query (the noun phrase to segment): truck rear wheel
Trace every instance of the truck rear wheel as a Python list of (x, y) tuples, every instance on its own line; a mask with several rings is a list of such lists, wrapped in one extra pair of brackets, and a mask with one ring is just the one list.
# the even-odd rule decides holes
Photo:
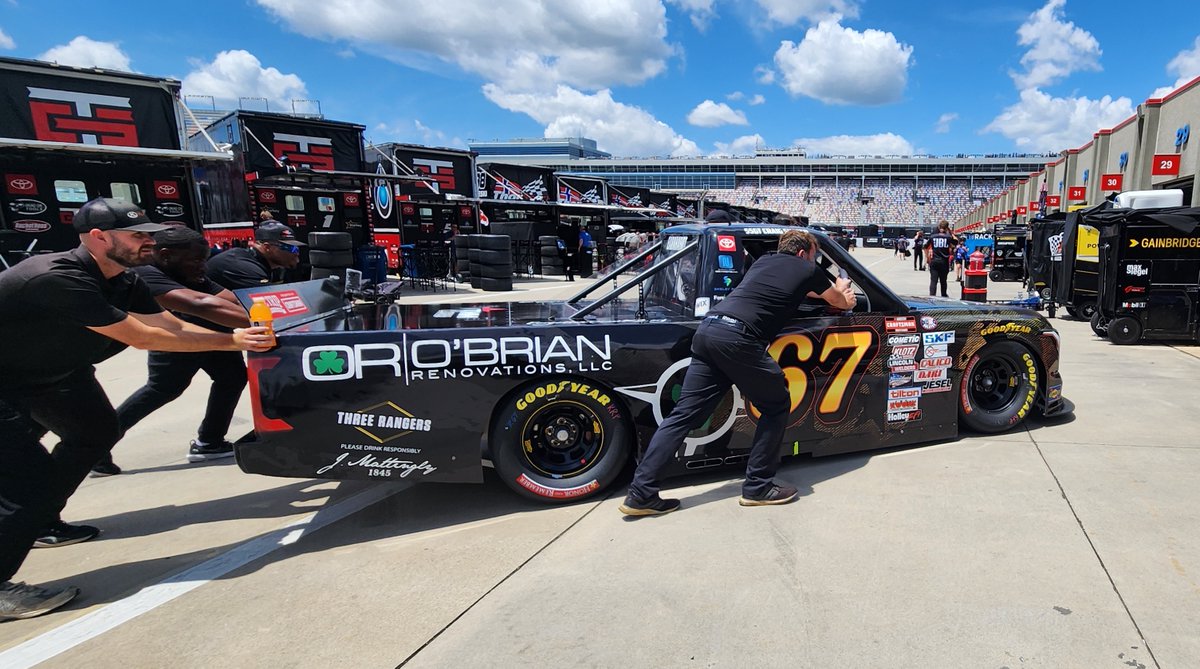
[(1022, 345), (1012, 341), (995, 341), (986, 345), (967, 362), (961, 382), (959, 414), (961, 423), (972, 430), (985, 433), (1001, 432), (1020, 424), (1030, 413), (1036, 400), (1039, 380), (1037, 365), (1032, 353)]
[(634, 433), (625, 411), (609, 389), (593, 386), (579, 379), (553, 378), (530, 382), (510, 395), (497, 413), (491, 428), (489, 440), (493, 464), (503, 482), (524, 497), (547, 503), (563, 503), (585, 499), (601, 494), (615, 479), (629, 460)]

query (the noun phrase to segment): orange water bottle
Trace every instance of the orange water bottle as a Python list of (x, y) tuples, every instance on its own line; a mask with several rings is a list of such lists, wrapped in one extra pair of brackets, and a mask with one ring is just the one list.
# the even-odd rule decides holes
[(273, 314), (265, 299), (261, 298), (253, 298), (251, 306), (249, 310), (249, 319), (252, 326), (259, 327), (266, 327), (272, 339), (272, 345), (274, 345)]

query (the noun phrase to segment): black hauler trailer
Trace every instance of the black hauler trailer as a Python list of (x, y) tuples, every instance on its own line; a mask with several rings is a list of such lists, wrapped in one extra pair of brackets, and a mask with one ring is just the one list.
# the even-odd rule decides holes
[(1098, 276), (1099, 268), (1099, 231), (1087, 222), (1089, 217), (1112, 206), (1107, 200), (1094, 207), (1067, 213), (1065, 218), (1061, 244), (1062, 260), (1055, 264), (1053, 282), (1054, 304), (1063, 306), (1071, 316), (1089, 321), (1096, 312), (1096, 304), (1099, 288)]
[(0, 174), (3, 180), (0, 199), (0, 269), (32, 253), (62, 251), (80, 244), (71, 224), (74, 214), (84, 202), (99, 196), (136, 202), (156, 222), (197, 226), (197, 197), (190, 174), (195, 165), (220, 166), (233, 162), (228, 154), (181, 150), (179, 81), (92, 68), (71, 68), (38, 61), (0, 58)]
[(1054, 264), (1062, 260), (1062, 244), (1065, 213), (1057, 212), (1047, 217), (1031, 219), (1025, 257), (1026, 287), (1030, 290), (1037, 292), (1043, 300), (1048, 301), (1052, 298), (1052, 280)]
[(1200, 219), (1200, 208), (1171, 207), (1151, 209), (1110, 209), (1088, 217), (1086, 221), (1100, 231), (1099, 296), (1098, 311), (1092, 318), (1093, 329), (1098, 334), (1106, 333), (1111, 342), (1118, 344), (1132, 344), (1142, 340), (1200, 340)]
[(989, 279), (994, 282), (1014, 281), (1022, 283), (1025, 279), (1025, 257), (1027, 250), (1028, 228), (1020, 225), (996, 225), (993, 234), (993, 253), (992, 268), (989, 273)]

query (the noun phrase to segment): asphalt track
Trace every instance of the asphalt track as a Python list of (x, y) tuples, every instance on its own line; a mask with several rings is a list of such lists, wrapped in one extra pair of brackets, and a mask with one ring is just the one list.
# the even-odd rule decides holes
[[(622, 489), (599, 501), (550, 508), (522, 501), (488, 473), (484, 485), (343, 484), (246, 476), (233, 463), (187, 464), (185, 447), (202, 413), (207, 384), (200, 380), (177, 402), (140, 423), (114, 451), (124, 475), (86, 481), (64, 512), (66, 520), (99, 525), (105, 534), (88, 544), (34, 551), (17, 577), (36, 584), (78, 584), (84, 593), (65, 609), (37, 619), (0, 623), (0, 667), (240, 667), (649, 666), (672, 667), (775, 665), (873, 667), (1191, 667), (1200, 665), (1200, 422), (1200, 358), (1197, 347), (1158, 345), (1118, 347), (1096, 338), (1082, 321), (1055, 319), (1063, 340), (1064, 393), (1075, 405), (1075, 416), (996, 436), (966, 436), (956, 441), (852, 456), (787, 461), (779, 477), (801, 487), (802, 499), (783, 508), (739, 508), (735, 471), (675, 480), (670, 494), (682, 497), (684, 509), (665, 517), (628, 521), (617, 512)], [(871, 249), (856, 256), (900, 293), (924, 294), (928, 276), (884, 250)], [(116, 402), (144, 381), (144, 353), (128, 351), (101, 366), (98, 375)], [(547, 278), (515, 294), (546, 299), (581, 287)], [(476, 294), (459, 291), (406, 291), (406, 300), (462, 302)], [(244, 397), (232, 432), (248, 430), (249, 408)], [(1011, 296), (1017, 284), (992, 284), (992, 297)]]

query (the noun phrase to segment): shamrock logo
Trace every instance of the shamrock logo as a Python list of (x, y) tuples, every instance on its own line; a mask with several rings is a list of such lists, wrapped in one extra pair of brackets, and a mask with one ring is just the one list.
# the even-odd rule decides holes
[(347, 360), (336, 351), (321, 351), (316, 358), (312, 359), (313, 368), (316, 374), (321, 375), (342, 374), (346, 367)]

